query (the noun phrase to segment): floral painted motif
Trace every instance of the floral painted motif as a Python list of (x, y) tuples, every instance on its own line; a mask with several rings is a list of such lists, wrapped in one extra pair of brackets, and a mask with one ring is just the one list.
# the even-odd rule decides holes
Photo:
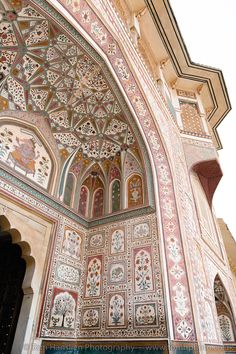
[(125, 238), (124, 229), (118, 229), (113, 232), (111, 238), (111, 254), (114, 254), (123, 253), (125, 249)]
[(85, 297), (99, 297), (101, 294), (101, 283), (102, 263), (102, 256), (97, 256), (93, 257), (88, 257), (87, 277), (86, 284)]
[(56, 278), (60, 281), (66, 282), (69, 283), (74, 284), (77, 286), (79, 285), (80, 281), (81, 274), (81, 270), (64, 263), (59, 263), (56, 269)]
[(89, 247), (92, 248), (96, 248), (103, 247), (104, 243), (104, 234), (102, 233), (97, 233), (95, 234), (90, 236), (89, 241)]
[(181, 334), (184, 339), (188, 339), (188, 338), (190, 335), (192, 331), (192, 328), (188, 325), (187, 321), (183, 320), (181, 321), (180, 322), (177, 327), (177, 331)]
[(70, 291), (66, 291), (56, 288), (54, 289), (52, 309), (50, 320), (50, 327), (52, 328), (56, 328), (73, 329), (75, 326), (75, 316), (77, 297), (77, 293), (72, 292)]
[(62, 253), (72, 257), (78, 260), (80, 260), (81, 256), (81, 248), (82, 238), (80, 234), (76, 231), (72, 229), (67, 229), (69, 228), (65, 229), (65, 230), (62, 247)]
[(100, 316), (101, 316), (100, 312), (100, 308), (85, 308), (82, 315), (82, 328), (88, 329), (99, 328), (100, 326)]
[(134, 249), (134, 280), (135, 292), (144, 292), (153, 290), (153, 284), (152, 267), (151, 254), (151, 250), (150, 246), (146, 246), (148, 247), (138, 248)]
[(146, 238), (150, 237), (150, 226), (148, 222), (147, 222), (139, 224), (135, 225), (134, 224), (133, 231), (133, 238), (136, 239)]
[(148, 327), (157, 325), (157, 318), (156, 309), (156, 305), (155, 303), (151, 303), (149, 304), (143, 304), (135, 305), (135, 325), (139, 327), (145, 326), (149, 326)]
[(109, 305), (108, 326), (117, 327), (124, 326), (125, 324), (125, 294), (123, 293), (117, 293), (113, 295), (110, 295)]

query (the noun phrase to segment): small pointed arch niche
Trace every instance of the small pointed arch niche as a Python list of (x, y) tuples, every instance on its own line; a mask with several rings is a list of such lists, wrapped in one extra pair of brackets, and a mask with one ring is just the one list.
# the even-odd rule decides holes
[(66, 181), (64, 185), (63, 199), (64, 203), (74, 209), (78, 214), (87, 219), (99, 218), (114, 213), (119, 213), (123, 211), (134, 209), (148, 205), (149, 199), (147, 188), (143, 188), (146, 184), (147, 178), (145, 167), (137, 142), (133, 150), (126, 148), (118, 153), (112, 158), (95, 159), (87, 157), (79, 150), (72, 158), (65, 174)]
[(225, 342), (235, 342), (236, 336), (236, 328), (233, 314), (232, 309), (228, 295), (226, 290), (219, 276), (220, 275), (216, 275), (214, 282), (214, 291), (215, 301), (217, 313), (218, 321), (221, 333), (222, 341)]

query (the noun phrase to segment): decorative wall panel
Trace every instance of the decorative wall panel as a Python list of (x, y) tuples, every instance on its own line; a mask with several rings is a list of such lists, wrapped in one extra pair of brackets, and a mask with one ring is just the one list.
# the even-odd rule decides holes
[[(81, 300), (81, 310), (84, 315), (80, 324), (80, 328), (77, 333), (78, 337), (84, 337), (109, 338), (113, 337), (122, 338), (134, 338), (140, 335), (138, 331), (142, 328), (142, 336), (152, 338), (166, 337), (166, 329), (163, 290), (156, 219), (154, 213), (143, 217), (139, 217), (105, 225), (89, 230), (86, 239), (84, 260), (87, 262), (88, 268), (82, 279), (86, 284), (85, 296)], [(90, 282), (96, 284), (94, 296), (89, 295)], [(137, 228), (141, 237), (133, 237)]]
[(52, 161), (45, 147), (39, 137), (32, 131), (23, 127), (9, 123), (2, 123), (0, 125), (0, 160), (5, 164), (27, 178), (43, 188), (47, 189), (49, 184), (52, 171)]

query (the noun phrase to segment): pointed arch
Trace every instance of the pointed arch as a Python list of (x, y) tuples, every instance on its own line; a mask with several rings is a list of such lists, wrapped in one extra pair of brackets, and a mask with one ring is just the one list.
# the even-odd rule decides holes
[(71, 172), (69, 172), (67, 176), (66, 182), (65, 186), (63, 199), (65, 204), (71, 207), (72, 206), (73, 206), (74, 195), (76, 184), (76, 176)]
[(116, 179), (114, 179), (110, 184), (110, 211), (112, 212), (116, 212), (120, 210), (121, 208), (121, 184), (120, 180)]
[[(1, 336), (6, 336), (4, 341), (6, 351), (10, 352), (12, 347), (16, 346), (16, 340), (18, 350), (23, 345), (24, 333), (26, 331), (31, 305), (33, 298), (33, 290), (31, 284), (35, 266), (35, 261), (31, 254), (31, 249), (29, 244), (21, 239), (21, 235), (19, 231), (15, 229), (11, 229), (9, 221), (5, 216), (1, 215), (0, 220), (0, 272), (3, 271), (4, 273), (0, 275), (1, 289), (5, 290), (1, 293), (0, 303), (1, 309), (0, 323), (2, 330)], [(7, 298), (7, 303), (3, 300)], [(4, 285), (4, 280), (7, 283)]]
[(217, 274), (214, 281), (214, 289), (215, 301), (218, 319), (222, 340), (224, 342), (234, 342), (236, 337), (236, 328), (233, 315), (232, 308), (230, 302), (229, 297), (219, 275)]
[(141, 175), (137, 174), (132, 174), (127, 180), (126, 187), (127, 199), (126, 203), (128, 208), (136, 207), (142, 205), (143, 205), (144, 198), (143, 183), (143, 179)]
[(88, 188), (87, 186), (83, 184), (81, 187), (80, 192), (79, 202), (78, 211), (80, 214), (86, 217), (88, 216), (88, 212), (89, 200), (90, 193)]
[(92, 216), (95, 217), (101, 217), (104, 213), (104, 188), (98, 188), (94, 191), (93, 195), (92, 210)]

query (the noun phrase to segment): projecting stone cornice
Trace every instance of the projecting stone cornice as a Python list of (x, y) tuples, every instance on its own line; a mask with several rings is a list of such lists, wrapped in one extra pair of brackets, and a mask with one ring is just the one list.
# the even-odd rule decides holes
[[(157, 36), (161, 38), (167, 54), (170, 59), (176, 74), (180, 78), (199, 82), (199, 87), (201, 87), (201, 92), (211, 104), (208, 105), (212, 108), (207, 110), (207, 118), (213, 131), (215, 143), (218, 149), (222, 148), (221, 142), (217, 132), (217, 128), (226, 115), (231, 110), (231, 106), (228, 94), (223, 75), (221, 70), (192, 62), (174, 15), (170, 4), (168, 0), (160, 0), (156, 1), (150, 0), (145, 0), (146, 5), (151, 15), (157, 32), (158, 32)], [(206, 86), (205, 90), (202, 89)]]

